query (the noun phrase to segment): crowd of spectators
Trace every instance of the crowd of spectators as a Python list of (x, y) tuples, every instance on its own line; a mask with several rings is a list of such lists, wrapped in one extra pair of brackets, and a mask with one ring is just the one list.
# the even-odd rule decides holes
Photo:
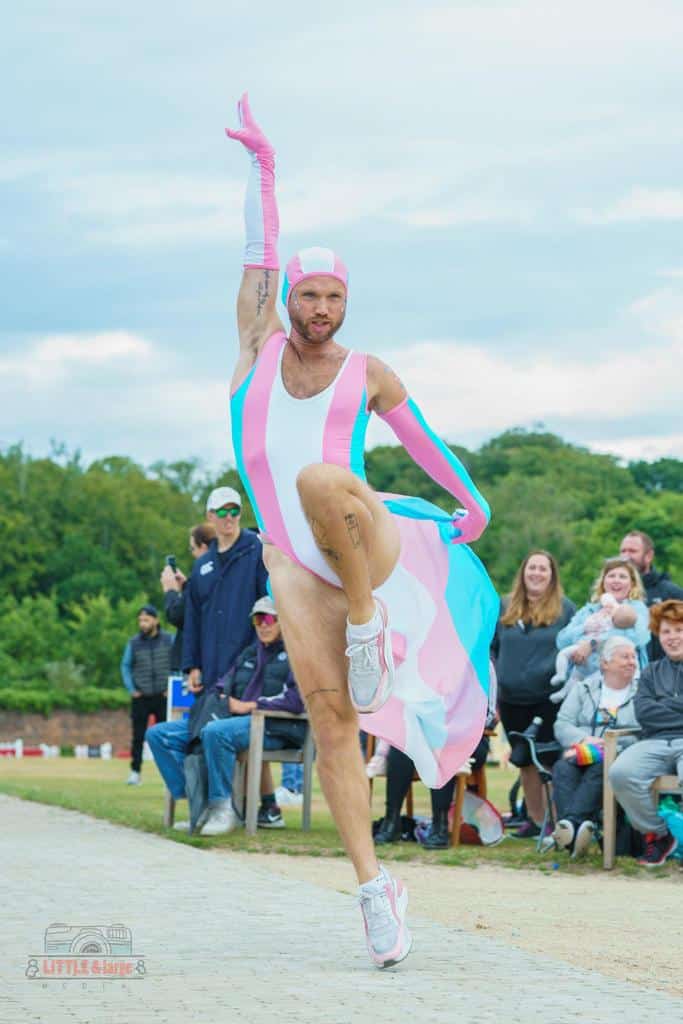
[[(504, 597), (491, 651), (491, 671), (498, 688), (498, 716), (505, 733), (513, 737), (508, 760), (518, 768), (524, 804), (517, 814), (515, 839), (537, 837), (542, 848), (556, 847), (575, 858), (585, 853), (599, 833), (602, 802), (604, 733), (611, 727), (631, 730), (620, 741), (610, 780), (629, 827), (642, 835), (639, 863), (656, 867), (675, 851), (676, 841), (657, 809), (650, 785), (659, 774), (675, 773), (683, 783), (683, 589), (654, 567), (654, 542), (642, 531), (630, 531), (622, 540), (619, 555), (603, 560), (587, 602), (578, 609), (564, 594), (557, 561), (549, 551), (531, 550), (519, 567), (510, 593)], [(129, 783), (139, 783), (144, 732), (150, 712), (158, 723), (147, 730), (147, 741), (168, 789), (176, 800), (186, 796), (189, 754), (199, 752), (205, 763), (206, 790), (201, 813), (175, 827), (215, 835), (232, 830), (241, 820), (231, 796), (236, 755), (249, 747), (251, 712), (264, 706), (300, 714), (305, 709), (287, 658), (275, 607), (268, 593), (259, 537), (241, 527), (241, 496), (229, 486), (212, 490), (206, 505), (207, 521), (192, 528), (189, 543), (195, 565), (187, 578), (170, 558), (160, 577), (166, 617), (176, 628), (175, 639), (160, 629), (157, 608), (145, 604), (138, 616), (139, 633), (126, 646), (121, 671), (132, 700), (133, 750)], [(398, 841), (404, 830), (401, 808), (414, 776), (414, 764), (404, 753), (379, 740), (367, 775), (387, 775), (385, 814), (373, 830), (377, 845)], [(432, 822), (421, 842), (430, 849), (449, 845), (448, 815), (456, 778), (431, 793)], [(170, 671), (182, 672), (195, 701), (188, 719), (165, 722), (166, 678)], [(305, 722), (290, 719), (266, 719), (265, 748), (303, 745)], [(284, 826), (268, 763), (263, 768), (258, 825), (274, 829)], [(527, 741), (513, 736), (526, 733), (532, 725), (538, 749), (546, 752), (552, 773), (553, 815), (548, 817), (545, 793)], [(291, 773), (276, 792), (295, 802), (302, 780)], [(470, 768), (484, 764), (489, 750), (486, 732), (470, 761)], [(549, 819), (556, 824), (541, 835)]]

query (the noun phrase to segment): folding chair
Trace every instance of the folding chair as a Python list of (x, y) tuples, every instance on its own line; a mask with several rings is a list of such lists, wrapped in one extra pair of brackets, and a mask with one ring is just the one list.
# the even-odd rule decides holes
[[(532, 764), (538, 771), (545, 797), (545, 813), (536, 845), (537, 852), (541, 851), (544, 837), (555, 827), (555, 818), (552, 803), (552, 770), (542, 763), (540, 758), (545, 755), (559, 755), (562, 751), (561, 745), (555, 741), (539, 743), (536, 740), (536, 736), (542, 722), (541, 718), (534, 718), (533, 723), (523, 732), (511, 731), (507, 734), (509, 740), (514, 738), (523, 742), (527, 745)], [(553, 756), (553, 763), (558, 758)]]

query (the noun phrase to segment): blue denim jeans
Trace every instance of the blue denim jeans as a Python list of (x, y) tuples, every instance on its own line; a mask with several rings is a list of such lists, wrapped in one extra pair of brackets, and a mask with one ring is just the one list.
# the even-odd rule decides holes
[(282, 766), (282, 786), (292, 792), (300, 794), (303, 792), (303, 765), (295, 763), (291, 763), (285, 762)]
[[(207, 765), (209, 790), (208, 796), (209, 802), (227, 799), (231, 796), (233, 776), (237, 754), (249, 748), (251, 715), (240, 715), (208, 723), (201, 731), (200, 737)], [(184, 759), (188, 749), (188, 726), (186, 720), (156, 724), (147, 731), (146, 737), (160, 773), (173, 797), (177, 799), (185, 797)], [(264, 735), (264, 749), (278, 749), (283, 742), (277, 738)]]

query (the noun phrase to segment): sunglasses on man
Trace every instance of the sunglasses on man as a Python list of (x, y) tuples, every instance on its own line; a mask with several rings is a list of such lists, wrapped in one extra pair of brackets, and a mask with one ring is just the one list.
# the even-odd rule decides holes
[(252, 623), (256, 626), (270, 626), (277, 623), (278, 619), (276, 615), (269, 613), (255, 613), (252, 617)]
[(227, 517), (235, 518), (239, 517), (241, 513), (241, 509), (238, 507), (233, 507), (229, 508), (221, 508), (213, 510), (215, 515), (220, 518), (223, 519)]

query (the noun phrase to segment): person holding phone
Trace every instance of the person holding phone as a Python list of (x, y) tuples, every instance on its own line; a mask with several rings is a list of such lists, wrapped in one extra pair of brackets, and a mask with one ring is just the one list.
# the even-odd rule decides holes
[[(167, 621), (176, 628), (171, 655), (171, 673), (177, 673), (182, 670), (183, 629), (185, 616), (185, 592), (187, 577), (177, 566), (175, 555), (167, 555), (165, 569), (161, 572), (160, 581), (164, 596), (164, 610)], [(189, 535), (189, 550), (194, 560), (207, 553), (210, 544), (216, 537), (215, 529), (208, 523), (201, 523), (191, 528)]]

